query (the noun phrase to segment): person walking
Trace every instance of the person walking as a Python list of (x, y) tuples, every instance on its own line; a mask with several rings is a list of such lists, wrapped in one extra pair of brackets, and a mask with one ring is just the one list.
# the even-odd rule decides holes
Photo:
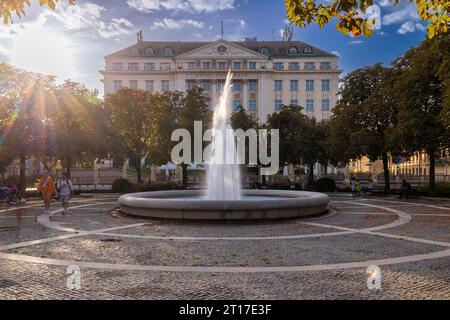
[(359, 179), (357, 179), (355, 185), (355, 193), (358, 198), (361, 194), (361, 187), (362, 189), (361, 183)]
[(351, 187), (352, 197), (355, 197), (356, 195), (356, 181), (355, 177), (352, 177), (351, 182)]
[(57, 189), (59, 192), (63, 207), (63, 215), (67, 214), (68, 213), (68, 209), (71, 193), (72, 195), (72, 191), (73, 187), (70, 178), (69, 180), (66, 173), (62, 173), (62, 177), (57, 183)]
[(403, 179), (400, 188), (400, 192), (399, 199), (402, 199), (404, 195), (405, 196), (407, 200), (408, 198), (412, 188), (410, 183), (405, 179)]
[(45, 170), (43, 175), (39, 182), (39, 186), (38, 189), (43, 199), (45, 211), (46, 214), (48, 214), (50, 210), (51, 201), (52, 197), (56, 192), (55, 191), (55, 184), (53, 179), (50, 175), (49, 171)]

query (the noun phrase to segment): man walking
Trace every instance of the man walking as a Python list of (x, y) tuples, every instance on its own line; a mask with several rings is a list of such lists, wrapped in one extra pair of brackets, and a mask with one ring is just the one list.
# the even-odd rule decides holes
[(38, 190), (42, 196), (44, 204), (45, 209), (45, 213), (48, 214), (50, 209), (51, 201), (52, 197), (55, 193), (55, 185), (53, 179), (50, 175), (48, 170), (45, 170), (44, 173), (43, 177), (40, 179), (39, 184)]
[(67, 214), (68, 213), (68, 209), (71, 193), (72, 195), (72, 184), (71, 180), (67, 178), (67, 174), (66, 173), (62, 173), (62, 177), (57, 183), (57, 188), (60, 194), (61, 200), (62, 200), (62, 204), (64, 209), (63, 214)]

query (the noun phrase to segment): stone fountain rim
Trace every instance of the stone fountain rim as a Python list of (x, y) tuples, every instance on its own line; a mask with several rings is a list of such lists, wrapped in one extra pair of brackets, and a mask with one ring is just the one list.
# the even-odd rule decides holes
[(243, 195), (254, 196), (272, 196), (276, 199), (249, 199), (233, 201), (200, 200), (180, 199), (169, 201), (173, 198), (186, 196), (205, 195), (205, 190), (177, 190), (175, 191), (160, 191), (135, 193), (122, 195), (118, 200), (122, 208), (177, 210), (190, 211), (188, 210), (203, 211), (209, 211), (214, 210), (225, 211), (248, 210), (265, 210), (276, 209), (297, 208), (326, 207), (330, 200), (328, 195), (322, 193), (305, 191), (279, 190), (243, 190)]

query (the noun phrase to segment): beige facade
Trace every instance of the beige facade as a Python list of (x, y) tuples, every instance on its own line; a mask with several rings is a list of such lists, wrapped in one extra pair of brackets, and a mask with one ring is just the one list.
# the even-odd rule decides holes
[(151, 91), (186, 91), (195, 86), (202, 87), (210, 108), (214, 107), (218, 100), (228, 69), (231, 68), (234, 78), (233, 102), (235, 106), (242, 105), (258, 122), (265, 122), (270, 114), (278, 110), (279, 106), (293, 104), (303, 106), (307, 115), (320, 121), (329, 119), (337, 97), (340, 70), (338, 66), (338, 57), (332, 54), (298, 41), (255, 41), (231, 42), (223, 40), (212, 42), (155, 42), (139, 41), (134, 45), (105, 57), (105, 70), (102, 71), (105, 95), (112, 93), (124, 86)]

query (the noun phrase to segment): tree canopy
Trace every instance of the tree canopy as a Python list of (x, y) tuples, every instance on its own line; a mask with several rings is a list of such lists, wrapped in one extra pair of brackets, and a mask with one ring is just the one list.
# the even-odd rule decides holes
[[(13, 21), (12, 14), (16, 14), (19, 18), (25, 14), (25, 10), (27, 6), (31, 6), (31, 0), (2, 0), (0, 3), (0, 15), (3, 19), (3, 23), (6, 24)], [(39, 0), (39, 3), (41, 6), (46, 5), (50, 8), (54, 10), (59, 0)], [(76, 0), (67, 0), (68, 3), (72, 5), (75, 4)]]
[[(334, 27), (344, 34), (351, 34), (357, 37), (362, 35), (369, 36), (373, 33), (375, 22), (374, 18), (366, 15), (368, 7), (372, 6), (376, 2), (373, 0), (332, 0), (327, 2), (312, 0), (285, 0), (286, 9), (288, 18), (291, 23), (300, 27), (304, 27), (311, 24), (317, 24), (322, 28), (334, 18), (339, 19)], [(447, 33), (450, 27), (450, 1), (446, 0), (388, 0), (395, 6), (402, 2), (410, 2), (415, 4), (418, 13), (421, 19), (427, 23), (428, 37), (432, 38), (440, 34)]]

